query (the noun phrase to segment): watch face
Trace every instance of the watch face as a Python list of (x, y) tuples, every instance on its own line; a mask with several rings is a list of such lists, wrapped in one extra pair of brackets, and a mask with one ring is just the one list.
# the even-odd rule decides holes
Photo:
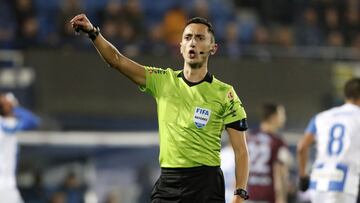
[(236, 191), (235, 189), (234, 195), (237, 195), (246, 200), (246, 199), (250, 198), (249, 197), (246, 190), (242, 189), (237, 189)]

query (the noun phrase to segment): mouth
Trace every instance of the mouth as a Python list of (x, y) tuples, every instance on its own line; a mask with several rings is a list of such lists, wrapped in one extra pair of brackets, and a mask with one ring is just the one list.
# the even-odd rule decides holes
[(189, 53), (189, 58), (192, 59), (196, 58), (196, 54), (197, 55), (195, 51), (196, 50), (189, 50), (188, 55)]

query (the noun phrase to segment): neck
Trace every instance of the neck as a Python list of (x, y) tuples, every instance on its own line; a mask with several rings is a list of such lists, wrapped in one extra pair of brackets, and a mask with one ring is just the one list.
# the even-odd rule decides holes
[(275, 126), (271, 124), (266, 122), (262, 122), (260, 125), (261, 132), (262, 131), (266, 133), (270, 133), (274, 134), (278, 132), (278, 128)]
[(188, 81), (193, 82), (195, 83), (200, 81), (203, 80), (208, 71), (207, 68), (207, 63), (204, 63), (201, 67), (197, 68), (191, 68), (191, 66), (185, 62), (183, 72), (184, 76)]
[(346, 103), (356, 105), (360, 107), (360, 99), (348, 99), (344, 102)]

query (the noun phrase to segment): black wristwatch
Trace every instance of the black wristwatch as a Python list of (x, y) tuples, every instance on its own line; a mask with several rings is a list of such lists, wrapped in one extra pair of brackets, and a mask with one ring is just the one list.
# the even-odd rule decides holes
[(96, 39), (100, 32), (100, 30), (98, 26), (94, 26), (93, 29), (87, 32), (89, 38), (93, 41)]
[(237, 195), (241, 197), (242, 199), (247, 200), (249, 197), (248, 192), (246, 190), (239, 188), (241, 189), (237, 189), (234, 191), (234, 195)]

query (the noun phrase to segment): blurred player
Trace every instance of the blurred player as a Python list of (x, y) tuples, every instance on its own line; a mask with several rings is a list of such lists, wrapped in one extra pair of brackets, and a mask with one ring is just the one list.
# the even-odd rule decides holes
[(19, 106), (17, 100), (10, 92), (6, 94), (0, 94), (0, 202), (9, 203), (19, 203), (23, 202), (17, 189), (16, 182), (16, 175), (17, 153), (17, 138), (15, 135), (16, 132), (23, 130), (27, 130), (32, 129), (38, 126), (40, 121), (38, 117), (37, 117), (27, 110)]
[(236, 189), (233, 201), (238, 203), (247, 198), (246, 186), (248, 175), (248, 156), (245, 133), (247, 127), (245, 111), (233, 87), (220, 81), (208, 72), (208, 62), (209, 56), (215, 54), (217, 47), (212, 26), (205, 18), (192, 18), (185, 27), (180, 44), (180, 51), (184, 59), (184, 66), (182, 71), (177, 71), (144, 66), (132, 61), (118, 52), (116, 48), (102, 37), (98, 29), (92, 25), (85, 15), (81, 14), (71, 20), (72, 25), (75, 29), (84, 31), (93, 41), (94, 45), (100, 54), (110, 66), (116, 69), (141, 87), (141, 90), (150, 94), (157, 100), (160, 141), (160, 152), (159, 159), (161, 167), (161, 175), (154, 187), (151, 198), (153, 203), (170, 202), (179, 202), (194, 203), (202, 202), (211, 203), (224, 202), (224, 182), (220, 164), (221, 132), (226, 128), (235, 153)]
[(250, 172), (248, 184), (248, 189), (250, 197), (248, 202), (259, 203), (287, 203), (288, 174), (289, 168), (293, 160), (292, 155), (291, 155), (285, 142), (279, 134), (279, 130), (284, 126), (286, 119), (285, 110), (284, 106), (273, 103), (266, 103), (262, 105), (261, 121), (259, 130), (251, 131), (248, 136), (247, 141), (249, 149), (250, 159)]
[[(358, 194), (360, 171), (360, 78), (354, 78), (347, 82), (344, 89), (345, 99), (345, 103), (341, 106), (332, 108), (316, 115), (310, 122), (305, 132), (304, 137), (298, 142), (298, 156), (300, 183), (300, 190), (305, 191), (309, 188), (313, 191), (312, 203), (355, 203)], [(317, 155), (312, 170), (310, 180), (306, 171), (306, 167), (308, 159), (308, 152), (310, 147), (315, 140), (316, 142)]]

